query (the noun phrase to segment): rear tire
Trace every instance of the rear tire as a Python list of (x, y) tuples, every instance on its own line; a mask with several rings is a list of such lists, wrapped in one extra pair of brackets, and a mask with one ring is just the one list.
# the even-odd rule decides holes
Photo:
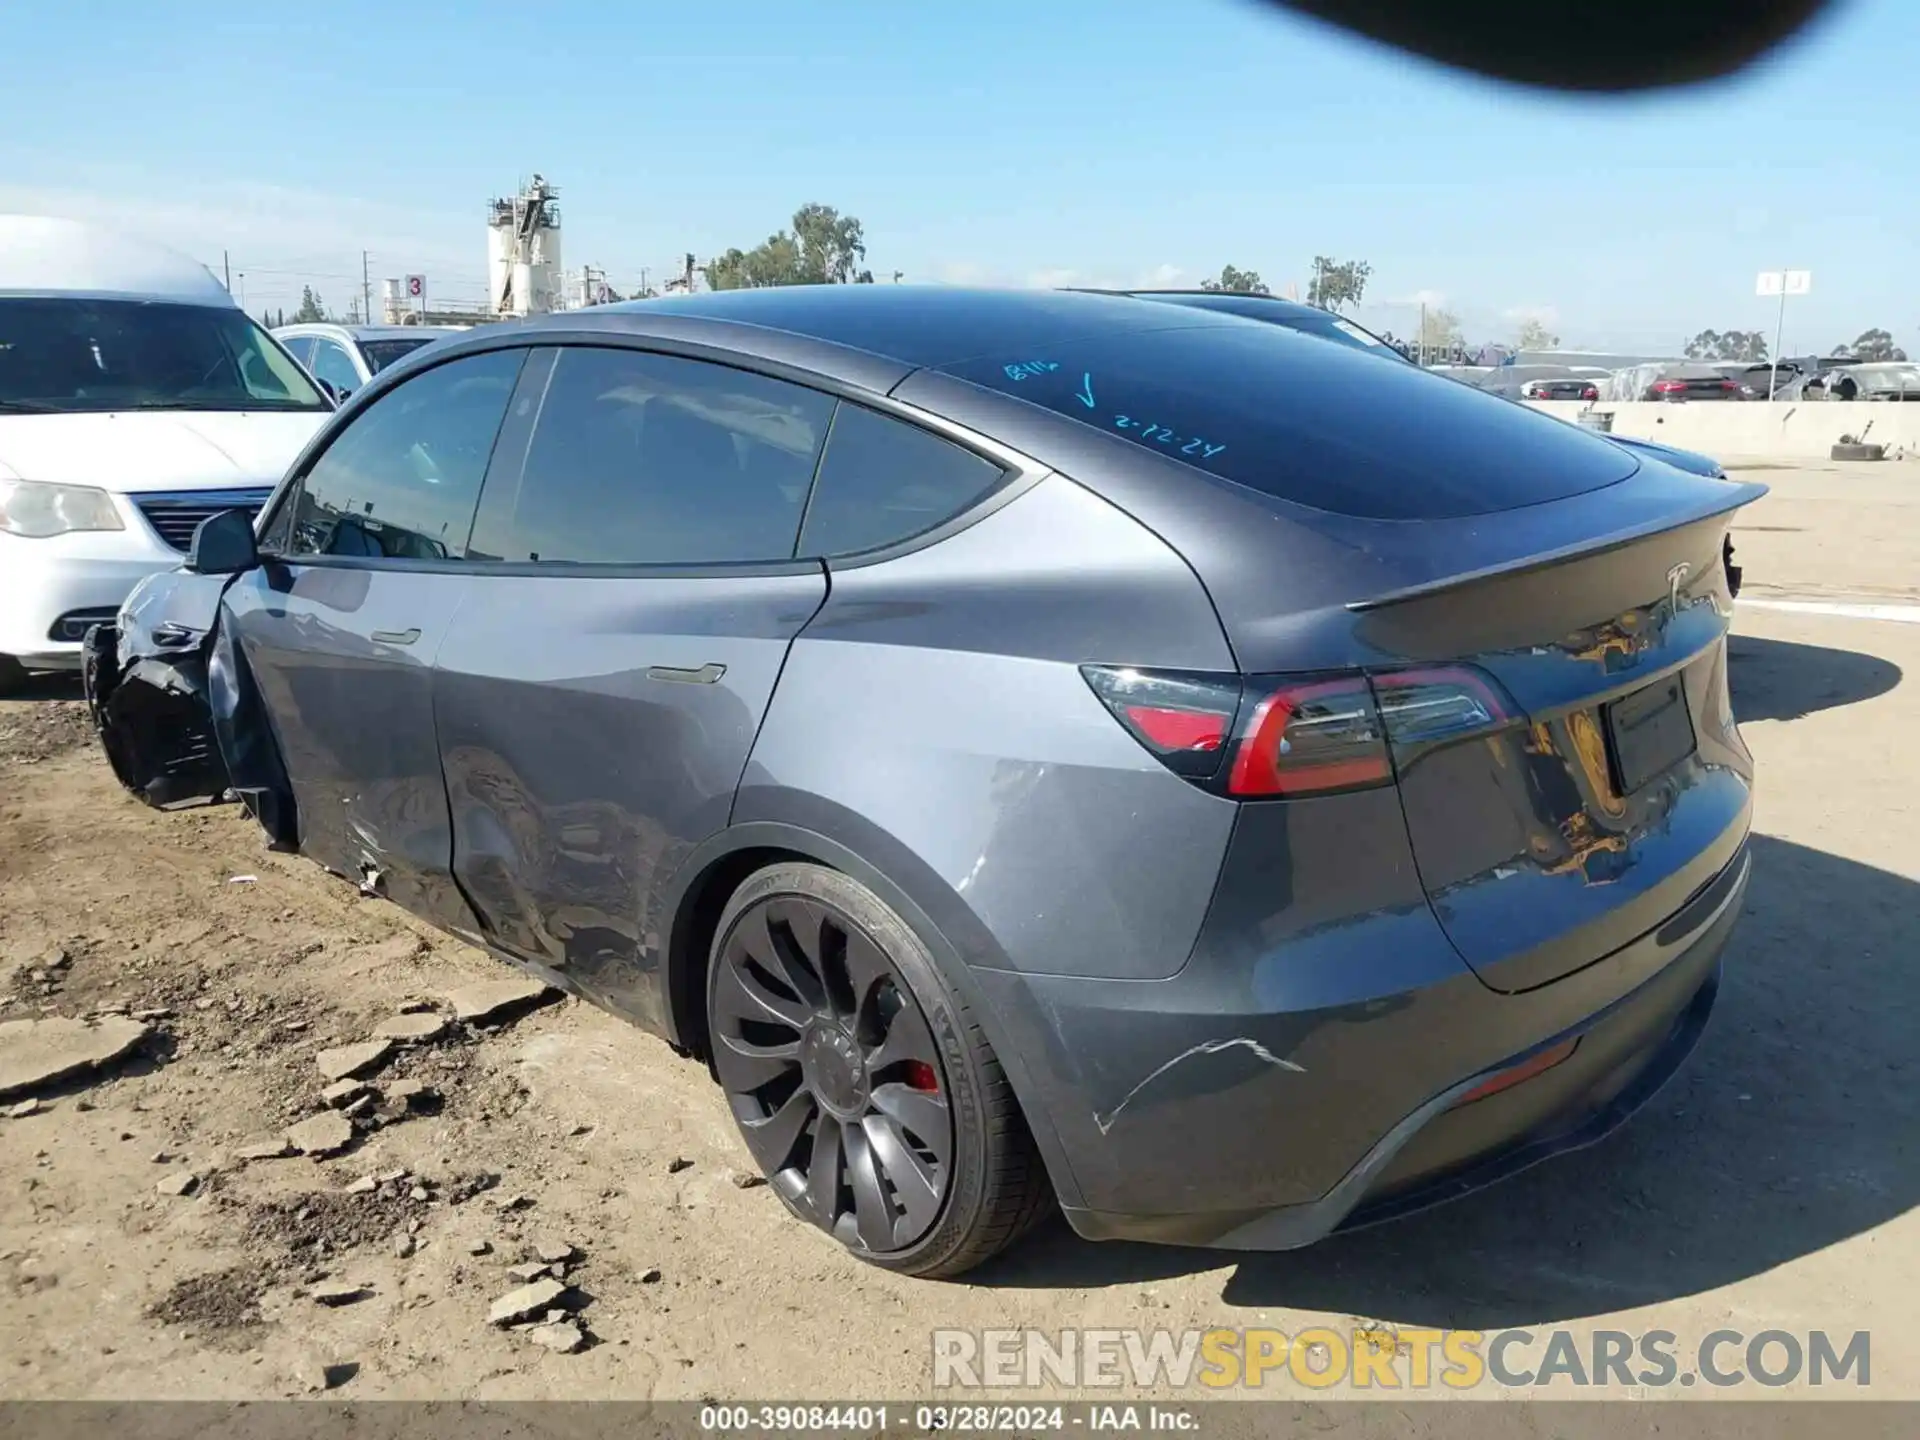
[(828, 1231), (859, 1258), (888, 1270), (921, 1277), (957, 1276), (1009, 1246), (1050, 1211), (1052, 1187), (1007, 1078), (967, 1004), (943, 978), (924, 945), (900, 917), (862, 884), (821, 865), (793, 862), (772, 865), (744, 881), (722, 913), (709, 960), (707, 1005), (714, 1069), (743, 1136), (770, 1185), (797, 1217)]
[(0, 655), (0, 698), (15, 693), (24, 688), (29, 672), (12, 656)]

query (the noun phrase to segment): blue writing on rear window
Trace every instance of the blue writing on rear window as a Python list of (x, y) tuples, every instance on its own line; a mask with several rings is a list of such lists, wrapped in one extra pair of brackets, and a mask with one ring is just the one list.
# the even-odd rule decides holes
[[(1631, 477), (1637, 461), (1617, 446), (1468, 386), (1278, 326), (1143, 301), (1134, 308), (1069, 313), (1063, 301), (996, 352), (937, 365), (940, 372), (1178, 462), (1254, 492), (1333, 514), (1391, 520), (1481, 516), (1596, 491)], [(1061, 327), (1057, 336), (1038, 332), (1043, 321)], [(1096, 469), (1106, 457), (1089, 454), (1083, 463)]]
[[(1009, 380), (1020, 382), (1047, 377), (1053, 382), (1038, 389), (1049, 395), (1058, 395), (1061, 388), (1070, 386), (1070, 401), (1089, 413), (1083, 417), (1090, 423), (1108, 424), (1136, 441), (1173, 452), (1194, 463), (1209, 462), (1227, 450), (1226, 443), (1196, 432), (1193, 428), (1163, 424), (1158, 418), (1148, 419), (1132, 414), (1104, 413), (1099, 393), (1092, 370), (1081, 370), (1077, 386), (1073, 386), (1072, 372), (1059, 373), (1062, 367), (1055, 361), (1024, 361), (1000, 365), (1000, 370)], [(1041, 403), (1059, 403), (1034, 396)]]
[(1128, 432), (1134, 438), (1155, 443), (1197, 460), (1210, 460), (1225, 451), (1227, 447), (1224, 443), (1214, 443), (1201, 436), (1182, 433), (1156, 422), (1122, 414), (1112, 417), (1115, 428)]
[(1059, 369), (1057, 362), (1049, 361), (1025, 361), (1003, 365), (1003, 372), (1009, 379), (1017, 382), (1032, 377), (1043, 375)]

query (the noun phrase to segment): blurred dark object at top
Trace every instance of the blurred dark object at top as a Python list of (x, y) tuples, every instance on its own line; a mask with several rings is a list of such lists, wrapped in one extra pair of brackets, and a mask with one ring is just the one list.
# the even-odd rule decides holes
[(1455, 0), (1449, 5), (1426, 0), (1267, 0), (1442, 62), (1506, 80), (1573, 91), (1628, 91), (1692, 83), (1728, 75), (1751, 63), (1828, 8), (1832, 0), (1749, 0), (1677, 4), (1672, 0), (1613, 0), (1600, 12), (1581, 7), (1542, 7), (1533, 0)]

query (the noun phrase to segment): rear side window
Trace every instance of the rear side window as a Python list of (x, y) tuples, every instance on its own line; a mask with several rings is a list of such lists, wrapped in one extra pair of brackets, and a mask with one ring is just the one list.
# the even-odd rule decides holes
[(1267, 324), (1224, 319), (1217, 323), (1101, 336), (945, 366), (949, 374), (1033, 403), (1240, 486), (1323, 511), (1383, 519), (1441, 518), (1495, 512), (1585, 493), (1629, 477), (1638, 463), (1623, 450), (1565, 423), (1407, 365), (1382, 365), (1375, 357)]
[(470, 356), (426, 371), (373, 401), (346, 426), (309, 470), (301, 483), (288, 553), (427, 560), (459, 558), (471, 526), (482, 481), (525, 351), (505, 350)]
[(491, 484), (474, 532), (472, 557), (518, 562), (638, 566), (791, 560), (801, 519), (834, 402), (819, 392), (721, 365), (624, 349), (579, 347), (560, 350), (543, 396), (520, 476)]
[(998, 485), (1005, 473), (1000, 466), (938, 436), (856, 405), (843, 403), (835, 414), (815, 490), (807, 510), (799, 553), (810, 556), (848, 555), (897, 543), (937, 526)]

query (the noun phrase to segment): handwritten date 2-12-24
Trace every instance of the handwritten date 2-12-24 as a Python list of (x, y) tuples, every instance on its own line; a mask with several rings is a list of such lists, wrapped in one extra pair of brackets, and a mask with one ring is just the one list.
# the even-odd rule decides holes
[(1183, 437), (1173, 430), (1161, 425), (1126, 415), (1115, 415), (1113, 422), (1116, 428), (1133, 432), (1139, 439), (1159, 443), (1186, 455), (1202, 459), (1210, 459), (1225, 451), (1225, 444), (1213, 444), (1200, 437)]

